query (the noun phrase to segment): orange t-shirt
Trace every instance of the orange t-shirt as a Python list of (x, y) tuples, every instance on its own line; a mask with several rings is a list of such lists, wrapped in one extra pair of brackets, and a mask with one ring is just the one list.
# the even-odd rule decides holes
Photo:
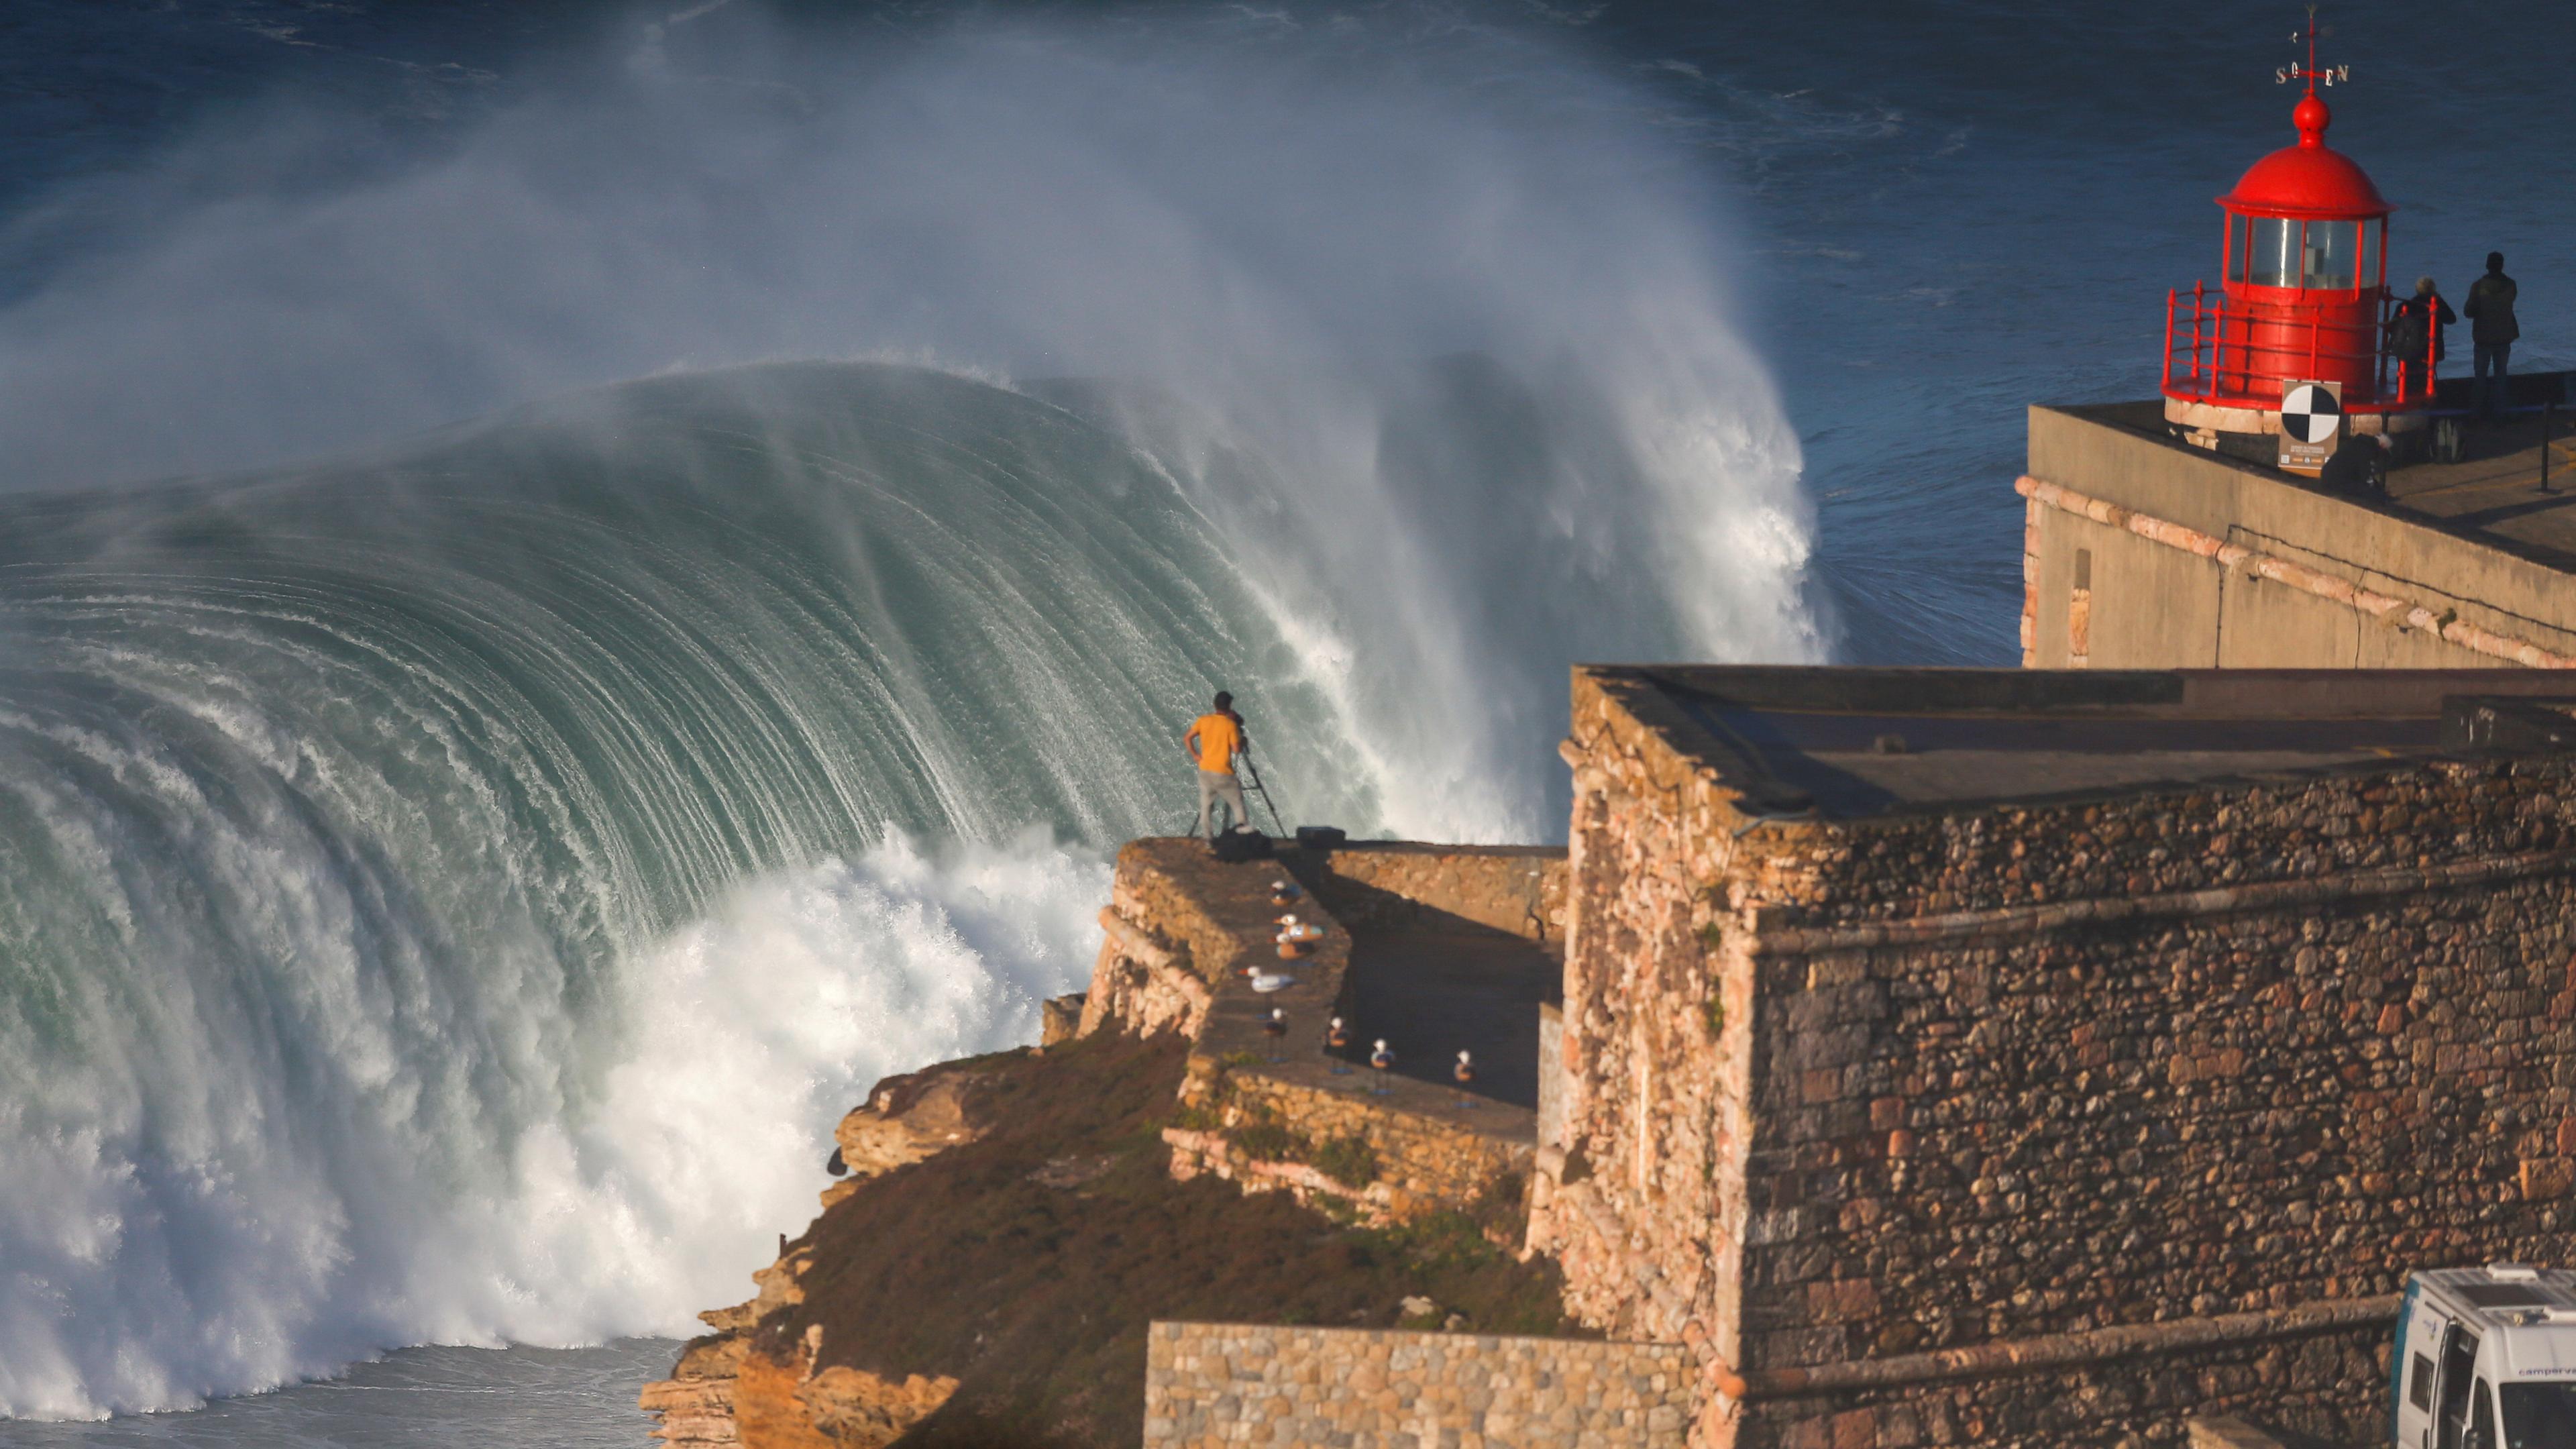
[(1203, 771), (1231, 773), (1235, 755), (1240, 751), (1242, 738), (1240, 729), (1232, 718), (1223, 713), (1213, 713), (1197, 718), (1193, 727), (1199, 738), (1199, 766)]

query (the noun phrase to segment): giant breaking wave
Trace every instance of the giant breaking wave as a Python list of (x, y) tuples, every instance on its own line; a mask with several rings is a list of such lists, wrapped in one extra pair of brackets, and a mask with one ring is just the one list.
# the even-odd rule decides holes
[[(1080, 984), (1115, 841), (1179, 828), (1192, 806), (1174, 735), (1207, 689), (1230, 684), (1252, 709), (1283, 808), (1362, 829), (1495, 840), (1561, 835), (1562, 788), (1547, 765), (1574, 657), (1814, 657), (1796, 450), (1714, 280), (1727, 236), (1611, 83), (1554, 60), (1564, 111), (1533, 127), (1324, 50), (1054, 31), (954, 32), (818, 85), (778, 46), (763, 90), (693, 76), (660, 27), (615, 80), (502, 107), (454, 148), (326, 193), (257, 194), (172, 214), (0, 316), (0, 451), (22, 460), (0, 512), (0, 1416), (73, 1417), (178, 1406), (321, 1374), (390, 1346), (683, 1332), (809, 1210), (831, 1121), (875, 1075), (1031, 1038), (1039, 998)], [(351, 453), (353, 440), (538, 394), (485, 420)], [(70, 483), (212, 462), (233, 471), (144, 486)], [(332, 462), (256, 461), (328, 444)]]

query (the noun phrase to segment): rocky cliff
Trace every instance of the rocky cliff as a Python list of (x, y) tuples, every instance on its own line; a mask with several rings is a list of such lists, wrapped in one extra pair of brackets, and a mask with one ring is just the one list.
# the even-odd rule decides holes
[[(1501, 1103), (1461, 1112), (1456, 1090), (1398, 1081), (1375, 1109), (1347, 1099), (1344, 1114), (1379, 1112), (1398, 1128), (1425, 1112), (1459, 1119), (1431, 1134), (1441, 1146), (1499, 1141), (1453, 1189), (1434, 1193), (1408, 1175), (1374, 1190), (1403, 1214), (1324, 1213), (1286, 1193), (1256, 1195), (1172, 1151), (1186, 1118), (1259, 1143), (1207, 1115), (1209, 1070), (1248, 1070), (1247, 1052), (1209, 1047), (1209, 1028), (1251, 1009), (1243, 963), (1271, 959), (1269, 893), (1282, 865), (1219, 866), (1186, 842), (1141, 842), (1123, 854), (1100, 964), (1074, 1037), (1033, 1050), (949, 1063), (880, 1083), (835, 1132), (848, 1177), (822, 1191), (823, 1214), (757, 1275), (751, 1300), (702, 1315), (711, 1328), (641, 1400), (670, 1446), (1126, 1445), (1140, 1433), (1149, 1324), (1171, 1318), (1546, 1333), (1564, 1329), (1553, 1267), (1516, 1261), (1521, 1197), (1509, 1170), (1527, 1111)], [(1486, 852), (1451, 870), (1432, 853), (1378, 847), (1350, 877), (1324, 882), (1320, 857), (1292, 862), (1342, 908), (1414, 929), (1422, 912), (1511, 943), (1540, 939), (1561, 890), (1562, 871), (1544, 856)], [(1347, 936), (1336, 936), (1297, 1001), (1308, 1033), (1346, 991)], [(1387, 1137), (1385, 1172), (1411, 1173), (1400, 1135)], [(1439, 902), (1419, 907), (1389, 881)], [(1355, 1117), (1354, 1141), (1377, 1128)]]
[[(1092, 987), (1080, 1006), (1048, 1002), (1048, 1045), (884, 1079), (834, 1132), (846, 1178), (824, 1189), (821, 1216), (756, 1275), (753, 1299), (703, 1315), (710, 1329), (643, 1398), (667, 1444), (782, 1449), (889, 1444), (1133, 1444), (1142, 1422), (1148, 1325), (1169, 1318), (1543, 1334), (1564, 1328), (1552, 1266), (1517, 1261), (1531, 1111), (1409, 1077), (1372, 1084), (1315, 1054), (1323, 1019), (1356, 1003), (1346, 965), (1369, 952), (1333, 915), (1343, 909), (1401, 946), (1430, 930), (1467, 957), (1513, 950), (1553, 981), (1553, 959), (1542, 952), (1565, 879), (1552, 853), (1376, 846), (1228, 867), (1189, 841), (1139, 841), (1122, 852)], [(1293, 874), (1302, 912), (1328, 932), (1284, 968), (1272, 943), (1275, 887)], [(1274, 1006), (1296, 1013), (1302, 1060), (1288, 1062), (1261, 1022)], [(1291, 989), (1255, 994), (1245, 967), (1258, 961), (1299, 977)], [(1328, 1190), (1246, 1195), (1311, 1179)]]
[(1281, 1195), (1247, 1197), (1217, 1180), (1174, 1181), (1159, 1130), (1175, 1110), (1187, 1043), (1169, 1033), (1141, 1039), (1103, 1033), (1051, 1049), (948, 1064), (871, 1095), (859, 1136), (930, 1153), (830, 1192), (831, 1206), (756, 1279), (757, 1296), (705, 1316), (713, 1332), (687, 1346), (671, 1378), (644, 1391), (666, 1443), (780, 1449), (887, 1445), (1132, 1445), (1142, 1417), (1147, 1330), (1155, 1318), (1254, 1319), (1375, 1327), (1427, 1322), (1521, 1333), (1560, 1327), (1553, 1272), (1514, 1261), (1464, 1216), (1435, 1217), (1397, 1230), (1340, 1224)]

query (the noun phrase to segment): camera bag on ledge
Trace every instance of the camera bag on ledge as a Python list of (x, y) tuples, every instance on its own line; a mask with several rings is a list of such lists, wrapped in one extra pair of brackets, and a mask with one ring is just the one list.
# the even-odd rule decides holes
[(1272, 844), (1267, 836), (1250, 829), (1237, 829), (1227, 831), (1217, 836), (1210, 847), (1216, 860), (1232, 863), (1268, 859), (1272, 854)]

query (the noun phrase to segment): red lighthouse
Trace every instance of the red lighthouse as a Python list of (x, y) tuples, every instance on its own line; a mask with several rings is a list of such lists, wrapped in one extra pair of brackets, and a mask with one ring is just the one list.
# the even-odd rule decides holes
[(2220, 289), (2213, 295), (2203, 283), (2169, 294), (2163, 389), (2167, 419), (2194, 441), (2215, 447), (2219, 434), (2281, 434), (2284, 395), (2304, 382), (2330, 386), (2295, 391), (2294, 412), (2337, 406), (2353, 432), (2403, 432), (2420, 425), (2432, 400), (2431, 368), (2389, 356), (2382, 342), (2392, 300), (2385, 284), (2388, 203), (2359, 165), (2324, 142), (2332, 114), (2317, 88), (2349, 78), (2349, 68), (2317, 69), (2313, 7), (2304, 39), (2309, 59), (2276, 72), (2277, 80), (2304, 80), (2307, 89), (2291, 114), (2299, 141), (2259, 159), (2218, 203), (2225, 214)]

